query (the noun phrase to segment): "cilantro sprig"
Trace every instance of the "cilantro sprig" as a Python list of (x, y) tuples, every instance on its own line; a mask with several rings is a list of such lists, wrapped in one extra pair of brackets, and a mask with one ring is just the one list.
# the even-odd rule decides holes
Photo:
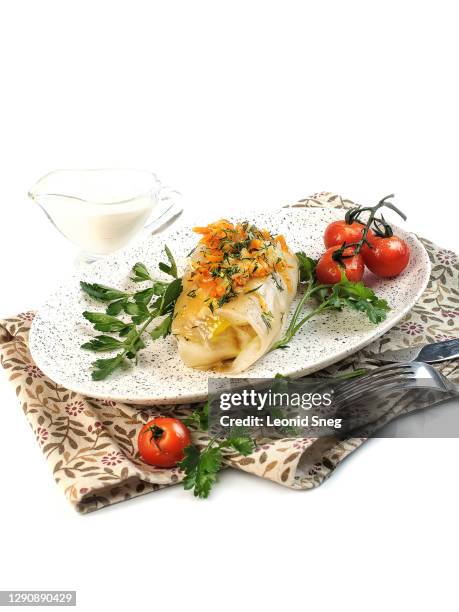
[[(190, 445), (184, 449), (184, 458), (177, 466), (186, 473), (182, 484), (186, 490), (192, 490), (195, 497), (204, 498), (208, 497), (212, 488), (216, 484), (218, 472), (221, 470), (226, 450), (235, 451), (244, 456), (251, 454), (255, 448), (255, 443), (250, 437), (239, 434), (235, 434), (223, 439), (218, 436), (211, 438), (205, 447), (200, 450), (196, 446)], [(209, 427), (209, 402), (206, 402), (203, 407), (193, 412), (188, 418), (184, 420), (185, 424), (202, 432), (207, 432)]]
[[(376, 324), (382, 322), (390, 308), (386, 301), (377, 297), (373, 290), (366, 286), (361, 282), (351, 282), (346, 277), (344, 271), (341, 272), (341, 281), (335, 284), (321, 284), (317, 282), (315, 275), (316, 262), (301, 251), (296, 254), (299, 266), (300, 281), (305, 284), (305, 291), (295, 309), (285, 333), (270, 349), (274, 350), (280, 348), (286, 348), (291, 340), (306, 322), (321, 312), (327, 310), (340, 310), (347, 308), (362, 312), (368, 317), (371, 322)], [(304, 305), (314, 297), (319, 303), (315, 308), (304, 314)]]
[[(175, 303), (182, 290), (182, 282), (177, 273), (177, 267), (172, 253), (166, 245), (165, 250), (169, 264), (159, 263), (160, 269), (174, 279), (169, 282), (155, 280), (145, 265), (139, 261), (133, 266), (131, 279), (135, 282), (151, 282), (150, 286), (135, 292), (126, 292), (97, 283), (80, 282), (81, 289), (92, 298), (107, 304), (105, 313), (87, 311), (83, 312), (83, 317), (92, 324), (95, 330), (104, 333), (83, 344), (81, 348), (98, 353), (119, 350), (116, 356), (94, 360), (92, 375), (93, 380), (103, 380), (126, 364), (128, 360), (136, 359), (139, 351), (146, 347), (142, 336), (148, 332), (153, 340), (167, 336), (170, 332)], [(149, 330), (150, 324), (159, 317), (164, 317), (153, 329)], [(128, 315), (122, 319), (121, 314)]]

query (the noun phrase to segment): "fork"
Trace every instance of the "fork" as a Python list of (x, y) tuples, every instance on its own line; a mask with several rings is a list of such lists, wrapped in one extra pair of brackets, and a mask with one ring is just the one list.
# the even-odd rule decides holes
[(418, 389), (426, 389), (435, 390), (447, 393), (459, 394), (459, 385), (452, 382), (432, 366), (422, 362), (408, 362), (387, 365), (379, 367), (360, 377), (347, 380), (336, 384), (334, 396), (334, 403), (336, 407), (355, 400), (364, 394), (375, 392), (387, 391), (399, 388), (403, 390)]

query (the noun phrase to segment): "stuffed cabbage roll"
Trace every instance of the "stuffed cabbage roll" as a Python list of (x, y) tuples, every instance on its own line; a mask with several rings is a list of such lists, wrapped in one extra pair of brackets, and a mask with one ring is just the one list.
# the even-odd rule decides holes
[(296, 257), (289, 249), (283, 236), (273, 236), (266, 229), (261, 230), (247, 222), (233, 224), (224, 219), (204, 227), (193, 228), (202, 237), (192, 254), (183, 278), (183, 290), (176, 303), (172, 327), (172, 331), (178, 342), (179, 355), (187, 366), (202, 369), (212, 369), (234, 373), (242, 372), (266, 353), (279, 337), (297, 289), (298, 277), (298, 265)]

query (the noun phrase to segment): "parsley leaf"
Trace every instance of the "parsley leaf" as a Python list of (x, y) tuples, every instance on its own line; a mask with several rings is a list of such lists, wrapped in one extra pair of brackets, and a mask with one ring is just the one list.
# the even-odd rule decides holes
[(297, 252), (296, 255), (298, 261), (299, 267), (300, 282), (304, 282), (309, 281), (314, 278), (314, 272), (317, 262), (311, 258), (307, 256), (304, 252)]
[(95, 283), (88, 283), (80, 280), (80, 286), (83, 291), (90, 296), (101, 301), (112, 301), (121, 298), (127, 297), (128, 294), (124, 292), (101, 284)]
[(209, 425), (209, 401), (207, 401), (202, 407), (195, 410), (190, 414), (188, 418), (184, 419), (184, 423), (188, 426), (195, 427), (204, 432), (208, 431)]
[(184, 459), (178, 463), (178, 467), (186, 473), (183, 482), (185, 490), (193, 490), (194, 496), (206, 499), (217, 480), (217, 475), (222, 466), (223, 454), (223, 449), (227, 448), (231, 448), (238, 452), (242, 455), (246, 456), (253, 452), (255, 446), (254, 442), (251, 438), (243, 436), (233, 436), (218, 443), (213, 438), (204, 449), (200, 451), (194, 446), (190, 445), (184, 449)]
[(152, 298), (155, 293), (155, 291), (154, 287), (149, 287), (149, 288), (136, 292), (133, 297), (134, 301), (138, 303), (149, 304)]
[(174, 279), (167, 287), (164, 293), (159, 301), (159, 315), (165, 314), (172, 311), (175, 305), (175, 302), (179, 296), (182, 290), (182, 283), (181, 279)]
[(133, 266), (132, 271), (134, 275), (131, 280), (135, 282), (141, 282), (151, 280), (153, 280), (149, 272), (144, 264), (140, 262), (138, 262)]
[(224, 446), (231, 447), (239, 453), (244, 456), (250, 455), (254, 451), (255, 447), (255, 443), (250, 437), (244, 436), (232, 436), (222, 443)]
[[(195, 446), (189, 446), (184, 449), (185, 457), (177, 466), (185, 472), (183, 484), (185, 489), (193, 490), (195, 497), (207, 498), (217, 479), (217, 475), (222, 466), (223, 454), (224, 449), (232, 449), (244, 456), (251, 454), (255, 448), (255, 443), (251, 438), (243, 435), (233, 435), (218, 442), (216, 438), (211, 439), (206, 447), (200, 451)], [(202, 407), (192, 412), (190, 416), (183, 420), (185, 424), (201, 431), (207, 431), (209, 426), (209, 400)]]
[(126, 328), (127, 324), (120, 319), (113, 316), (102, 313), (85, 311), (83, 314), (84, 318), (93, 323), (94, 327), (97, 331), (108, 332), (118, 332)]
[(175, 278), (178, 278), (177, 272), (177, 268), (175, 260), (170, 250), (166, 244), (165, 249), (166, 255), (170, 265), (163, 262), (159, 263), (159, 269), (169, 275)]
[(170, 332), (172, 321), (172, 314), (167, 315), (161, 323), (150, 332), (150, 335), (153, 340), (155, 340), (162, 337), (166, 337)]
[(110, 351), (123, 346), (124, 344), (123, 342), (112, 336), (100, 335), (81, 345), (81, 348), (92, 351), (97, 352), (101, 352)]
[(106, 314), (115, 316), (120, 314), (123, 310), (125, 306), (126, 302), (126, 298), (123, 298), (110, 303), (106, 309)]
[(125, 312), (131, 316), (134, 324), (138, 325), (146, 321), (151, 314), (146, 304), (142, 302), (128, 302), (125, 306)]
[(222, 460), (222, 454), (220, 446), (209, 446), (200, 452), (195, 446), (187, 446), (184, 451), (185, 455), (184, 459), (178, 463), (178, 467), (184, 471), (186, 475), (183, 481), (184, 488), (188, 490), (193, 490), (194, 496), (202, 498), (207, 498), (213, 485), (214, 485), (217, 479), (217, 475), (221, 468)]
[[(139, 261), (133, 266), (131, 280), (138, 282), (151, 281), (151, 286), (136, 292), (125, 292), (96, 283), (88, 283), (81, 281), (81, 289), (90, 296), (104, 302), (109, 302), (105, 313), (84, 311), (83, 316), (93, 324), (94, 329), (101, 332), (118, 334), (121, 339), (107, 335), (96, 336), (82, 345), (83, 349), (100, 352), (122, 349), (117, 355), (111, 358), (97, 360), (92, 364), (93, 368), (92, 376), (94, 380), (103, 380), (122, 366), (126, 359), (135, 359), (139, 350), (146, 347), (141, 335), (148, 332), (148, 328), (152, 321), (161, 315), (168, 315), (150, 332), (152, 339), (166, 336), (170, 333), (175, 303), (182, 290), (182, 281), (177, 276), (177, 268), (171, 251), (166, 247), (166, 254), (170, 265), (160, 264), (161, 269), (175, 278), (170, 282), (154, 280), (145, 265)], [(131, 318), (128, 322), (118, 317), (123, 311)], [(151, 302), (156, 295), (155, 301)]]
[(121, 352), (113, 358), (103, 359), (99, 359), (94, 362), (93, 365), (92, 379), (96, 381), (104, 379), (112, 373), (119, 367), (121, 366), (124, 360), (125, 352)]

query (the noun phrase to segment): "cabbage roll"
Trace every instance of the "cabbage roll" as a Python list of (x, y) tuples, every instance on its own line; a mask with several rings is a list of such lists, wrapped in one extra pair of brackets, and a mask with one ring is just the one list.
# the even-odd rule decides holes
[(242, 372), (265, 354), (279, 337), (297, 289), (298, 277), (298, 265), (296, 257), (289, 249), (283, 236), (274, 236), (266, 229), (261, 230), (247, 222), (233, 224), (224, 219), (205, 227), (193, 228), (202, 237), (192, 254), (183, 278), (183, 290), (176, 303), (171, 331), (177, 339), (179, 354), (186, 365), (200, 369), (210, 369), (232, 373)]

